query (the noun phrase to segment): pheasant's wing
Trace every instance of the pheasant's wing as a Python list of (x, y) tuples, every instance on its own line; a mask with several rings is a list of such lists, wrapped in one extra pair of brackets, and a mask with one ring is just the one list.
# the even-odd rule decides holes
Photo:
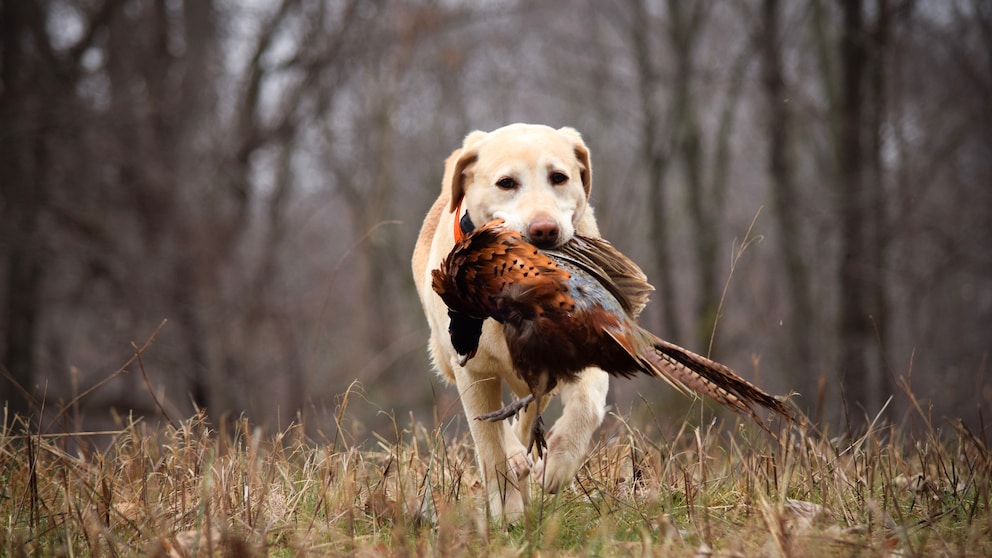
[(440, 269), (433, 271), (432, 287), (452, 310), (478, 317), (492, 317), (503, 322), (511, 312), (529, 317), (541, 312), (541, 308), (549, 305), (563, 306), (572, 304), (566, 283), (571, 275), (551, 258), (526, 241), (520, 233), (503, 227), (501, 220), (495, 220), (478, 228), (457, 245), (442, 263)]
[(636, 318), (647, 304), (650, 294), (654, 289), (639, 266), (620, 252), (610, 243), (604, 239), (576, 235), (573, 239), (555, 251), (548, 251), (549, 255), (561, 258), (589, 273), (616, 297), (626, 312), (632, 317)]
[(438, 269), (432, 270), (432, 288), (451, 310), (479, 318), (488, 317), (486, 298), (480, 286), (484, 279), (478, 275), (480, 270), (485, 264), (503, 256), (508, 249), (507, 242), (499, 240), (506, 235), (506, 229), (501, 228), (502, 220), (496, 220), (479, 227), (456, 244), (441, 263)]

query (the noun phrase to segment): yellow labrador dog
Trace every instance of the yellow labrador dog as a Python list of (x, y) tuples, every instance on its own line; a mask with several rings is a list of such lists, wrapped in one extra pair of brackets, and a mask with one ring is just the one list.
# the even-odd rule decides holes
[[(547, 435), (548, 447), (544, 460), (533, 463), (525, 448), (529, 445), (530, 427), (539, 409), (531, 404), (515, 423), (478, 421), (474, 417), (502, 408), (502, 386), (504, 381), (518, 398), (526, 396), (530, 390), (514, 371), (499, 324), (487, 319), (476, 355), (467, 361), (453, 349), (448, 332), (449, 319), (446, 306), (431, 288), (431, 273), (454, 246), (456, 230), (463, 219), (479, 225), (499, 217), (539, 247), (556, 247), (568, 241), (576, 232), (590, 236), (600, 236), (592, 209), (588, 204), (592, 173), (589, 151), (578, 132), (570, 128), (555, 129), (541, 125), (514, 124), (489, 132), (471, 132), (446, 161), (442, 190), (425, 219), (413, 255), (412, 266), (417, 289), (431, 329), (430, 353), (441, 376), (456, 384), (469, 424), (493, 517), (515, 520), (522, 514), (527, 497), (526, 480), (530, 476), (546, 490), (553, 493), (570, 482), (587, 455), (591, 437), (604, 418), (609, 375), (595, 367), (585, 370), (579, 381), (559, 387), (564, 411)], [(547, 397), (538, 406), (547, 406)]]

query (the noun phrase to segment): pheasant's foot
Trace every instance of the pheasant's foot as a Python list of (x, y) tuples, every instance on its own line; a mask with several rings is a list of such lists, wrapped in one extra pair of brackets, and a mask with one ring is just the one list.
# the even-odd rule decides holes
[(498, 422), (517, 415), (522, 410), (530, 403), (534, 400), (534, 395), (531, 394), (521, 399), (519, 399), (494, 412), (486, 413), (475, 417), (475, 420), (486, 420), (492, 422)]
[(547, 447), (547, 443), (545, 437), (545, 430), (542, 417), (539, 415), (533, 423), (531, 443), (528, 451), (533, 449), (537, 452), (538, 459), (543, 459), (544, 451)]

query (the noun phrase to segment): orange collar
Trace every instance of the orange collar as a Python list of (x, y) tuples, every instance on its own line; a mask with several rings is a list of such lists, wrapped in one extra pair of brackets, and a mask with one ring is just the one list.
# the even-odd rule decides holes
[(462, 202), (464, 199), (463, 197), (459, 202), (456, 208), (454, 218), (454, 239), (456, 244), (460, 243), (464, 237), (464, 233), (462, 232), (460, 224), (461, 215), (461, 210)]

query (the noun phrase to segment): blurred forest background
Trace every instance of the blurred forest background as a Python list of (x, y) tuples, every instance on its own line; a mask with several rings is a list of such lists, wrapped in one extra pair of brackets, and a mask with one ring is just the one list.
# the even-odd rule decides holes
[[(939, 422), (958, 416), (975, 425), (992, 402), (989, 359), (992, 342), (992, 2), (985, 0), (460, 1), (456, 0), (0, 0), (0, 395), (10, 412), (47, 413), (43, 428), (100, 428), (116, 413), (176, 420), (204, 406), (212, 418), (246, 416), (273, 429), (302, 418), (311, 432), (331, 432), (342, 395), (355, 379), (363, 386), (348, 402), (351, 434), (392, 433), (393, 419), (448, 420), (461, 414), (456, 392), (432, 375), (426, 353), (427, 328), (411, 278), (409, 260), (422, 218), (439, 191), (444, 159), (468, 132), (519, 121), (576, 127), (593, 153), (593, 201), (604, 235), (643, 266), (658, 290), (642, 320), (656, 333), (727, 363), (775, 393), (800, 392), (799, 405), (826, 424), (858, 426), (896, 394), (882, 417), (901, 423), (911, 410), (901, 387), (906, 380)], [(652, 415), (681, 419), (691, 402), (646, 378), (612, 384), (611, 401), (623, 414), (650, 404)], [(151, 345), (115, 375), (150, 338)]]

